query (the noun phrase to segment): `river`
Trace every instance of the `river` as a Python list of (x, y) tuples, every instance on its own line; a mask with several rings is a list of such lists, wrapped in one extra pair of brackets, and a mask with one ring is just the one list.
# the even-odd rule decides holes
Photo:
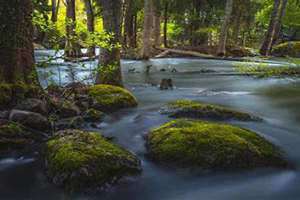
[[(143, 173), (138, 177), (127, 179), (105, 192), (87, 195), (74, 194), (70, 196), (47, 182), (42, 169), (38, 153), (31, 152), (22, 156), (18, 155), (0, 158), (0, 199), (7, 200), (135, 200), (257, 200), (300, 200), (300, 122), (300, 79), (294, 78), (267, 78), (259, 79), (254, 77), (238, 75), (234, 69), (235, 62), (231, 61), (179, 58), (171, 58), (169, 59), (156, 59), (145, 62), (139, 61), (122, 61), (122, 72), (125, 85), (137, 97), (139, 104), (138, 108), (123, 110), (113, 114), (105, 119), (104, 123), (99, 123), (97, 129), (87, 128), (115, 138), (117, 143), (135, 153), (142, 160)], [(288, 159), (297, 166), (295, 170), (287, 170), (261, 169), (240, 172), (200, 174), (185, 170), (166, 169), (145, 158), (145, 148), (144, 135), (151, 129), (171, 120), (158, 113), (159, 108), (167, 102), (183, 98), (224, 105), (239, 110), (249, 112), (264, 119), (263, 122), (248, 122), (228, 121), (231, 123), (254, 130), (284, 150)], [(80, 79), (90, 76), (90, 72), (95, 67), (95, 62), (87, 62), (85, 68), (77, 64), (66, 64), (59, 60), (50, 67), (45, 69), (38, 69), (40, 79), (43, 86), (53, 82), (64, 84), (73, 79)], [(174, 90), (160, 91), (157, 86), (162, 78), (172, 78), (175, 86)], [(37, 60), (41, 60), (50, 53), (46, 51), (37, 51), (36, 56)], [(268, 63), (275, 66), (288, 63), (280, 61), (269, 61)], [(145, 73), (147, 66), (151, 66), (149, 74)], [(70, 72), (71, 67), (74, 72)]]

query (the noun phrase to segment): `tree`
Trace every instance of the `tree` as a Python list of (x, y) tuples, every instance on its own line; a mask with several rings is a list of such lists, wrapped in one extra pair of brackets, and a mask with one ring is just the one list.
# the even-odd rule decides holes
[(153, 0), (153, 8), (152, 6), (153, 12), (153, 33), (152, 31), (153, 37), (153, 45), (159, 47), (161, 44), (161, 19), (160, 4), (160, 0)]
[(153, 0), (145, 0), (144, 3), (144, 21), (143, 36), (142, 41), (143, 39), (143, 44), (141, 54), (141, 58), (146, 60), (150, 58), (151, 54), (152, 45), (151, 38), (153, 27)]
[(164, 17), (163, 15), (164, 19), (163, 32), (163, 39), (164, 47), (167, 48), (168, 48), (168, 20), (169, 16), (168, 15), (169, 8), (169, 4), (166, 0), (166, 2), (164, 2)]
[(264, 40), (260, 49), (260, 53), (265, 56), (267, 56), (270, 54), (272, 46), (273, 41), (276, 34), (276, 28), (280, 22), (279, 23), (280, 8), (281, 0), (274, 0), (273, 10), (271, 15), (269, 24), (268, 29), (265, 36)]
[(105, 31), (111, 36), (108, 42), (110, 44), (109, 47), (102, 48), (100, 52), (99, 63), (99, 68), (98, 73), (96, 79), (96, 84), (108, 84), (112, 85), (123, 86), (122, 81), (121, 69), (120, 62), (120, 49), (119, 45), (121, 32), (121, 22), (122, 4), (122, 0), (97, 0), (102, 9), (103, 25)]
[(67, 8), (66, 17), (66, 38), (65, 51), (66, 57), (73, 58), (80, 57), (81, 55), (81, 50), (80, 46), (77, 41), (78, 39), (76, 35), (76, 19), (75, 4), (75, 0), (66, 0), (66, 10)]
[(34, 56), (33, 41), (33, 35), (32, 14), (33, 8), (31, 0), (0, 0), (0, 19), (1, 23), (0, 30), (0, 84), (15, 84), (32, 85), (39, 86), (38, 81), (37, 74), (35, 68)]
[(51, 21), (54, 23), (58, 22), (57, 21), (58, 14), (60, 5), (60, 0), (51, 0)]
[(217, 51), (217, 55), (220, 56), (225, 56), (226, 52), (226, 45), (228, 32), (230, 20), (232, 12), (233, 6), (233, 0), (227, 0), (226, 2), (225, 15), (221, 30), (219, 39), (219, 43)]
[[(90, 33), (94, 33), (95, 30), (94, 13), (91, 0), (84, 0), (86, 14), (87, 16), (87, 29), (89, 32)], [(91, 46), (88, 48), (87, 55), (90, 57), (95, 56), (95, 46)]]

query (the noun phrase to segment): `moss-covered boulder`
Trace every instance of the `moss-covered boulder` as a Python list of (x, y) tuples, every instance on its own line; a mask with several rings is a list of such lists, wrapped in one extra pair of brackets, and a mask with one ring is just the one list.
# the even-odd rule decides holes
[(300, 57), (300, 41), (289, 41), (291, 42), (286, 42), (275, 46), (272, 51), (272, 55), (281, 57), (285, 56), (296, 57)]
[(280, 150), (262, 137), (251, 131), (230, 125), (221, 124), (201, 121), (185, 120), (181, 119), (172, 121), (162, 126), (151, 131), (147, 139), (147, 144), (149, 151), (149, 155), (156, 161), (173, 166), (186, 167), (208, 170), (225, 170), (243, 169), (259, 167), (274, 167), (283, 168), (289, 166), (283, 158)]
[(57, 133), (55, 138), (49, 141), (46, 146), (46, 167), (47, 173), (52, 182), (57, 185), (63, 187), (68, 190), (74, 191), (83, 190), (94, 188), (100, 189), (115, 182), (125, 176), (137, 175), (141, 170), (140, 161), (134, 155), (120, 147), (112, 143), (97, 133), (86, 132), (78, 130), (66, 130)]
[(170, 117), (175, 118), (182, 118), (205, 119), (209, 119), (228, 120), (232, 119), (236, 120), (247, 121), (253, 121), (262, 120), (257, 117), (251, 115), (247, 113), (237, 111), (227, 108), (221, 106), (203, 103), (189, 100), (176, 100), (178, 101), (171, 102), (166, 105), (167, 106), (162, 107), (160, 111), (162, 114), (166, 114)]
[(87, 121), (92, 122), (98, 122), (102, 121), (105, 116), (106, 115), (102, 112), (98, 110), (94, 109), (89, 109), (83, 114), (83, 118)]
[(123, 88), (115, 86), (100, 84), (101, 85), (96, 85), (89, 88), (89, 95), (94, 101), (93, 108), (100, 110), (104, 112), (111, 112), (119, 110), (125, 108), (136, 107), (138, 103), (137, 102), (136, 98), (127, 90)]
[(0, 153), (9, 153), (9, 152), (22, 149), (32, 144), (38, 137), (39, 136), (33, 134), (33, 133), (28, 132), (23, 126), (17, 123), (10, 122), (6, 122), (4, 123), (0, 123)]

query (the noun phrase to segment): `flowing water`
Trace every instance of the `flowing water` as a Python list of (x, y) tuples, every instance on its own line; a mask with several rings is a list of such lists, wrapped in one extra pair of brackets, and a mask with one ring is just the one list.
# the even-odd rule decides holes
[[(0, 159), (0, 200), (62, 200), (66, 199), (83, 200), (217, 200), (296, 200), (300, 199), (300, 130), (300, 79), (284, 78), (279, 79), (271, 78), (259, 79), (251, 77), (237, 75), (233, 67), (235, 63), (230, 61), (195, 59), (173, 59), (159, 59), (146, 62), (136, 61), (123, 61), (122, 65), (124, 81), (127, 88), (131, 90), (139, 101), (139, 106), (133, 109), (123, 110), (110, 116), (94, 130), (102, 133), (106, 136), (113, 136), (117, 143), (138, 155), (142, 162), (143, 172), (140, 176), (124, 180), (119, 184), (108, 191), (87, 196), (78, 194), (70, 196), (47, 182), (46, 178), (43, 174), (37, 153), (28, 153), (22, 157), (16, 156), (5, 157)], [(192, 171), (168, 169), (160, 166), (145, 158), (145, 146), (144, 135), (151, 129), (171, 120), (157, 112), (166, 102), (183, 98), (219, 104), (252, 113), (263, 118), (264, 122), (241, 122), (233, 121), (229, 122), (255, 131), (282, 148), (286, 153), (286, 157), (297, 166), (294, 170), (261, 169), (239, 172), (198, 174)], [(62, 84), (74, 79), (89, 77), (95, 63), (87, 63), (84, 69), (80, 65), (64, 63), (58, 60), (50, 68), (38, 70), (42, 84), (45, 86), (51, 82)], [(157, 86), (162, 78), (172, 78), (176, 89), (167, 91), (160, 91)], [(40, 50), (37, 54), (38, 61), (52, 52)], [(267, 62), (273, 66), (287, 64), (283, 62)], [(145, 73), (147, 66), (151, 66), (150, 74)], [(75, 72), (69, 72), (71, 67)], [(134, 69), (134, 73), (128, 73)], [(174, 68), (178, 72), (172, 72)]]

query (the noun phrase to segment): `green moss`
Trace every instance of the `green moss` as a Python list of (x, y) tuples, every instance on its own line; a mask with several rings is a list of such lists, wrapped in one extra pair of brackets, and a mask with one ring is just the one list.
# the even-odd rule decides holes
[(107, 183), (110, 183), (124, 176), (137, 174), (140, 170), (140, 163), (136, 157), (129, 152), (110, 142), (98, 134), (76, 130), (68, 130), (58, 134), (60, 135), (47, 143), (46, 159), (48, 164), (47, 169), (49, 175), (55, 184), (59, 185), (71, 190), (78, 190), (98, 186), (102, 186)]
[(98, 109), (105, 112), (111, 112), (116, 111), (123, 108), (128, 108), (137, 106), (137, 101), (135, 97), (127, 90), (120, 87), (119, 87), (101, 84), (103, 85), (96, 85), (89, 88), (89, 96), (93, 99), (95, 100), (94, 108)]
[(161, 112), (169, 115), (169, 117), (178, 118), (197, 118), (195, 119), (202, 118), (219, 119), (226, 120), (233, 119), (245, 121), (250, 120), (260, 120), (256, 117), (252, 116), (249, 114), (241, 112), (226, 108), (221, 106), (203, 103), (198, 102), (189, 100), (178, 100), (168, 104), (166, 107), (162, 108)]
[(193, 167), (212, 170), (213, 169), (238, 169), (260, 167), (286, 167), (287, 163), (282, 157), (280, 150), (262, 137), (251, 131), (230, 125), (206, 122), (202, 121), (182, 120), (174, 120), (158, 128), (151, 131), (148, 137), (149, 154), (154, 160), (175, 166), (186, 167)]
[(32, 143), (33, 141), (28, 132), (26, 132), (22, 126), (16, 123), (11, 122), (0, 126), (0, 152), (9, 152), (10, 150), (14, 150), (23, 148)]
[(95, 122), (100, 121), (104, 118), (105, 114), (102, 112), (95, 109), (89, 109), (85, 112), (84, 116), (84, 119), (88, 121)]
[(291, 42), (286, 42), (278, 45), (274, 47), (273, 46), (272, 54), (276, 56), (285, 56), (296, 57), (300, 57), (300, 41), (289, 41)]

